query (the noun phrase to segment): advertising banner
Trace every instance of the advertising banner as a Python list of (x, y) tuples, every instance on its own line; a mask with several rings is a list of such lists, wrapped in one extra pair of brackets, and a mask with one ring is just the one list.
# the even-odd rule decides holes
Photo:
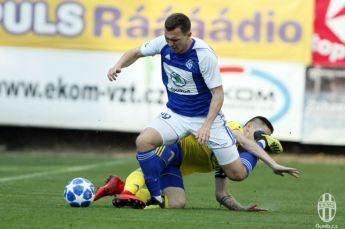
[[(106, 52), (64, 51), (45, 49), (28, 49), (1, 47), (0, 52), (0, 62), (5, 64), (0, 68), (0, 99), (1, 107), (0, 124), (65, 128), (113, 130), (131, 132), (139, 132), (147, 125), (150, 120), (164, 110), (167, 98), (161, 79), (160, 57), (139, 59), (133, 66), (123, 69), (118, 79), (114, 82), (110, 82), (106, 75), (108, 70), (121, 55)], [(222, 109), (228, 121), (233, 120), (243, 124), (250, 118), (257, 115), (265, 116), (270, 119), (275, 127), (274, 135), (282, 140), (297, 141), (301, 139), (302, 114), (305, 83), (305, 67), (301, 64), (293, 64), (237, 60), (229, 59), (220, 59), (220, 64), (225, 96), (224, 104)]]
[(305, 143), (333, 145), (345, 145), (345, 87), (345, 68), (341, 69), (321, 68), (314, 67), (307, 70), (308, 71), (306, 83), (305, 108), (303, 122), (303, 135), (302, 142)]
[(314, 0), (293, 0), (289, 1), (277, 0), (252, 0), (230, 1), (216, 0), (212, 1), (202, 0), (181, 1), (135, 0), (128, 2), (113, 0), (105, 0), (101, 1), (93, 0), (84, 1), (80, 0), (70, 1), (58, 0), (42, 1), (30, 0), (22, 1), (0, 0), (0, 46), (38, 47), (122, 52), (131, 48), (136, 47), (157, 36), (163, 34), (164, 22), (168, 15), (175, 12), (183, 12), (191, 18), (193, 35), (203, 39), (222, 57), (273, 60), (281, 60), (307, 64), (311, 63), (311, 51), (310, 42), (312, 35), (314, 12)]
[(301, 137), (301, 133), (305, 77), (305, 67), (300, 64), (292, 64), (265, 62), (239, 61), (229, 60), (221, 60), (221, 72), (222, 72), (225, 97), (223, 109), (228, 120), (235, 120), (239, 121), (243, 124), (252, 117), (259, 115), (267, 117), (273, 124), (275, 128), (274, 136), (278, 136), (280, 140), (299, 141)]
[(54, 127), (61, 128), (116, 130), (130, 132), (139, 132), (153, 116), (148, 107), (151, 104), (158, 104), (164, 106), (164, 92), (161, 88), (149, 88), (150, 73), (147, 69), (145, 60), (140, 60), (131, 67), (123, 70), (119, 79), (114, 82), (110, 82), (107, 77), (107, 71), (121, 55), (99, 52), (64, 51), (45, 49), (0, 48), (0, 60), (1, 64), (0, 73), (0, 101), (1, 107), (0, 124), (11, 125)]
[(315, 65), (328, 66), (340, 66), (345, 67), (345, 0), (316, 0), (315, 25), (315, 32), (313, 36), (313, 62)]

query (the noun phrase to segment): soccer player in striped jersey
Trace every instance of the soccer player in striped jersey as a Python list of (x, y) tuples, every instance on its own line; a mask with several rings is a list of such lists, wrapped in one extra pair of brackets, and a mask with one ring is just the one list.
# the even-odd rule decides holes
[[(177, 143), (157, 148), (155, 152), (158, 157), (162, 158), (163, 163), (160, 173), (160, 188), (163, 192), (166, 200), (163, 207), (176, 208), (183, 208), (186, 202), (186, 198), (182, 176), (185, 176), (197, 172), (208, 172), (215, 171), (216, 189), (216, 198), (218, 202), (231, 210), (252, 211), (258, 211), (267, 210), (254, 206), (244, 207), (233, 198), (228, 191), (228, 182), (225, 175), (220, 168), (212, 151), (208, 148), (200, 145), (194, 136), (190, 135)], [(257, 116), (248, 121), (243, 128), (237, 122), (229, 122), (228, 125), (238, 141), (238, 146), (241, 160), (246, 170), (246, 178), (253, 170), (258, 162), (258, 157), (246, 151), (247, 141), (256, 141), (258, 145), (264, 149), (280, 154), (283, 150), (280, 141), (270, 136), (274, 130), (272, 124), (265, 118), (261, 116)], [(143, 188), (145, 182), (143, 174), (140, 169), (131, 173), (128, 177), (125, 184), (116, 175), (109, 180), (106, 185), (97, 190), (96, 195), (96, 200), (106, 195), (121, 194), (114, 198), (113, 203), (115, 207), (130, 206), (134, 208), (142, 208), (150, 204), (151, 196), (147, 189)], [(285, 171), (273, 171), (281, 174), (285, 172), (297, 177), (299, 172), (294, 169), (285, 167)]]
[[(140, 47), (126, 51), (108, 72), (109, 81), (115, 81), (122, 69), (131, 65), (138, 59), (146, 56), (161, 55), (162, 80), (168, 96), (167, 109), (158, 116), (152, 120), (136, 139), (137, 159), (144, 174), (147, 186), (153, 198), (151, 202), (163, 204), (160, 192), (159, 173), (163, 161), (156, 153), (156, 147), (172, 144), (190, 134), (195, 135), (198, 143), (211, 149), (224, 173), (227, 177), (233, 180), (240, 180), (246, 178), (246, 169), (243, 165), (235, 144), (235, 138), (227, 126), (225, 118), (221, 111), (224, 98), (224, 93), (217, 58), (212, 49), (202, 40), (192, 36), (190, 19), (182, 13), (175, 13), (166, 18), (164, 34), (144, 44)], [(250, 151), (274, 169), (279, 169), (279, 165), (270, 158), (265, 151), (253, 142), (248, 142)]]

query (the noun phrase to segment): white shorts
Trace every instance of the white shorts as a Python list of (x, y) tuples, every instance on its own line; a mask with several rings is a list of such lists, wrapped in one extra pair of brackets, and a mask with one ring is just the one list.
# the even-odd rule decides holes
[[(190, 117), (184, 116), (177, 114), (169, 109), (163, 112), (149, 123), (147, 127), (153, 128), (159, 132), (163, 140), (164, 145), (176, 143), (181, 139), (190, 134), (196, 135), (198, 130), (199, 130), (205, 121), (206, 117)], [(236, 141), (233, 135), (227, 125), (224, 115), (220, 113), (218, 114), (213, 123), (210, 132), (210, 136), (208, 146), (214, 153), (220, 165), (225, 165), (230, 163), (236, 160), (240, 156), (235, 145)]]

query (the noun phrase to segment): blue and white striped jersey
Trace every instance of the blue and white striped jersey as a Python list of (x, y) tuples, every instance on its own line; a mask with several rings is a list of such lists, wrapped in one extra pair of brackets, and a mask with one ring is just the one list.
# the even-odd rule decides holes
[(212, 96), (210, 89), (223, 85), (222, 84), (220, 73), (216, 55), (210, 47), (203, 41), (197, 38), (193, 38), (193, 42), (190, 48), (186, 53), (180, 54), (176, 54), (168, 45), (164, 36), (159, 36), (151, 41), (142, 45), (141, 48), (141, 53), (145, 56), (152, 56), (157, 54), (161, 54), (162, 75), (162, 79), (167, 91), (168, 98), (167, 107), (178, 114), (190, 117), (203, 116), (201, 117), (207, 116)]

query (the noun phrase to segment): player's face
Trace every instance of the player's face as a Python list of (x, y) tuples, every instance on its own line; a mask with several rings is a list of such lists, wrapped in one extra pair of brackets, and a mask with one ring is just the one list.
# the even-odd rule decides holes
[(185, 33), (184, 34), (178, 26), (177, 28), (171, 31), (169, 31), (165, 30), (165, 38), (168, 44), (173, 50), (174, 53), (180, 54), (184, 53), (189, 49), (192, 42), (191, 36), (191, 32)]
[(256, 126), (252, 123), (248, 123), (245, 127), (244, 125), (244, 134), (247, 138), (255, 140), (254, 139), (254, 132), (259, 131), (259, 130), (264, 132), (265, 134), (269, 135), (273, 134), (272, 133), (269, 128), (265, 125), (260, 126)]

